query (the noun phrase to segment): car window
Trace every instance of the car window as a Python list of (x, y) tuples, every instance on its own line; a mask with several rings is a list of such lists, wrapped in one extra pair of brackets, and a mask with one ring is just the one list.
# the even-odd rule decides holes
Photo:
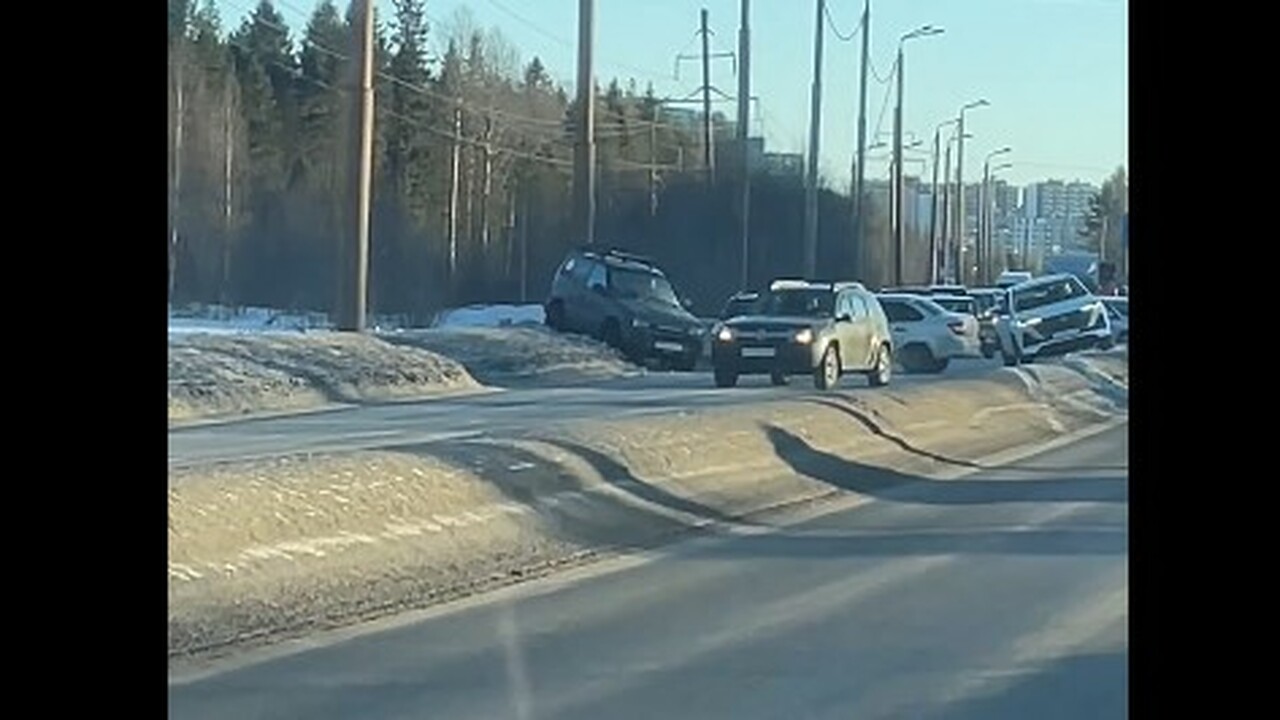
[(614, 295), (620, 298), (634, 299), (639, 298), (652, 298), (671, 305), (679, 305), (679, 299), (669, 281), (663, 277), (646, 271), (614, 267), (610, 272), (610, 287)]
[(851, 294), (846, 296), (851, 316), (855, 319), (862, 319), (868, 317), (868, 310), (863, 298), (860, 296)]
[(1075, 278), (1065, 278), (1058, 281), (1018, 289), (1014, 293), (1014, 310), (1019, 311), (1024, 311), (1067, 300), (1087, 294), (1087, 290)]
[(587, 282), (588, 288), (605, 287), (607, 278), (606, 268), (602, 264), (591, 263), (588, 271)]
[(1104, 301), (1107, 306), (1116, 314), (1123, 317), (1127, 317), (1128, 313), (1127, 303), (1121, 302), (1108, 302)]
[(765, 298), (763, 303), (762, 314), (770, 316), (788, 316), (829, 317), (834, 314), (836, 296), (829, 290), (795, 289), (771, 291)]
[(916, 308), (901, 300), (881, 300), (880, 303), (884, 311), (887, 318), (890, 322), (917, 322), (924, 319), (924, 314)]

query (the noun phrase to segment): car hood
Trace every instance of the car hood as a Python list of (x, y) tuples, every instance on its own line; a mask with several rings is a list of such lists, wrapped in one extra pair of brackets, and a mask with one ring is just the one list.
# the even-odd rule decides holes
[(822, 319), (802, 316), (767, 316), (753, 315), (737, 317), (725, 322), (725, 325), (739, 331), (754, 331), (758, 330), (773, 331), (795, 330), (805, 328), (812, 328), (820, 326), (825, 323)]
[(643, 298), (620, 300), (620, 304), (635, 317), (653, 324), (685, 329), (702, 328), (704, 323), (682, 307), (673, 305), (654, 299)]

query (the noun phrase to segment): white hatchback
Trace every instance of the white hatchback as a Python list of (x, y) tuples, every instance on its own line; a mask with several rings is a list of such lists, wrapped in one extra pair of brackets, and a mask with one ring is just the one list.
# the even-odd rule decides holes
[(904, 370), (911, 372), (942, 372), (954, 358), (977, 358), (982, 356), (978, 320), (974, 315), (949, 311), (931, 299), (909, 294), (890, 293), (877, 296), (889, 322), (895, 349), (895, 358)]

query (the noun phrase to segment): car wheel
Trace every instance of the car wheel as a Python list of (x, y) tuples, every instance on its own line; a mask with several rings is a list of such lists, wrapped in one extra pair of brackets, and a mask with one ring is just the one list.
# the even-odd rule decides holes
[(892, 372), (892, 356), (890, 348), (886, 345), (882, 345), (876, 356), (875, 365), (873, 369), (868, 376), (870, 385), (874, 387), (882, 387), (888, 385), (890, 381)]
[(935, 366), (936, 361), (930, 350), (925, 346), (919, 343), (914, 343), (903, 348), (900, 359), (904, 370), (908, 372), (928, 372)]
[(621, 332), (620, 327), (615, 319), (608, 319), (602, 326), (599, 335), (599, 339), (607, 345), (612, 348), (619, 351), (623, 350)]
[(770, 379), (773, 386), (784, 386), (788, 384), (788, 377), (784, 374), (780, 372), (774, 372), (770, 374)]
[(819, 390), (827, 390), (833, 388), (839, 380), (841, 363), (838, 347), (830, 344), (825, 351), (818, 366), (814, 371), (814, 385)]
[(992, 359), (995, 355), (996, 352), (994, 348), (989, 345), (984, 345), (982, 348), (982, 354), (985, 359)]
[(672, 362), (673, 369), (680, 372), (691, 372), (695, 370), (697, 366), (698, 359), (697, 355), (690, 354), (682, 357)]
[(728, 388), (733, 387), (737, 384), (738, 376), (735, 371), (719, 368), (714, 369), (714, 378), (716, 386), (722, 388)]
[(545, 316), (545, 324), (554, 331), (561, 331), (565, 328), (564, 317), (564, 309), (562, 301), (556, 300), (549, 304), (546, 309)]
[(949, 358), (935, 358), (927, 370), (932, 373), (941, 373), (945, 371), (949, 365)]

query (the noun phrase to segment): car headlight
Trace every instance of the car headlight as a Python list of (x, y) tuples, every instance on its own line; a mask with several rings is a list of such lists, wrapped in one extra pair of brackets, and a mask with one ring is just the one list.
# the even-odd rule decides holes
[(795, 334), (794, 339), (797, 343), (804, 344), (808, 344), (812, 342), (814, 338), (814, 334), (811, 328), (804, 328)]
[(648, 328), (650, 325), (650, 323), (646, 321), (639, 318), (631, 318), (631, 325), (633, 328), (640, 329)]
[(1017, 325), (1024, 328), (1030, 328), (1042, 323), (1042, 318), (1038, 317), (1032, 317), (1025, 319), (1021, 319), (1017, 321)]
[(734, 338), (734, 333), (732, 329), (728, 327), (721, 327), (716, 336), (719, 341), (724, 342), (731, 342)]

